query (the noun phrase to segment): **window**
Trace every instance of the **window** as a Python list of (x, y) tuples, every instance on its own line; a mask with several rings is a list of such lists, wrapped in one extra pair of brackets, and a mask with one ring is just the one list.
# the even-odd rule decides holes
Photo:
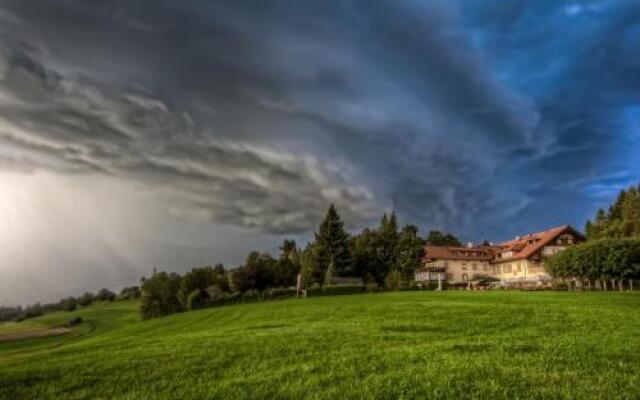
[(468, 275), (465, 273), (463, 273), (462, 276), (462, 280), (464, 281), (468, 281), (469, 279), (468, 280)]
[(517, 265), (517, 272), (521, 272), (522, 271), (522, 267), (520, 262), (518, 262)]
[(486, 271), (488, 271), (489, 270), (489, 266), (486, 264), (483, 265), (483, 270)]
[(512, 271), (512, 266), (511, 264), (507, 264), (505, 265), (504, 266), (504, 272), (509, 273)]
[(477, 271), (477, 265), (476, 263), (472, 263), (472, 269), (473, 271)]

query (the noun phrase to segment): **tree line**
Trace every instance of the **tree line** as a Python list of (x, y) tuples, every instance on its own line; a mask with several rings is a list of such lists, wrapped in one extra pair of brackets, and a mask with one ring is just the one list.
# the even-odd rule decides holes
[(426, 239), (421, 238), (415, 225), (399, 226), (395, 213), (384, 214), (376, 228), (367, 228), (354, 235), (348, 233), (335, 206), (331, 205), (310, 242), (303, 249), (293, 240), (285, 239), (279, 247), (277, 258), (266, 252), (251, 251), (243, 265), (227, 270), (222, 265), (195, 268), (181, 276), (176, 273), (160, 272), (142, 281), (141, 314), (144, 319), (231, 302), (263, 299), (294, 294), (299, 275), (302, 287), (328, 293), (346, 292), (348, 285), (334, 286), (335, 281), (344, 278), (356, 279), (360, 283), (353, 285), (353, 291), (367, 287), (373, 290), (384, 288), (390, 289), (397, 288), (401, 282), (413, 279), (413, 271), (419, 267), (425, 242), (436, 245), (461, 245), (454, 235), (431, 230)]
[(640, 185), (621, 191), (614, 202), (607, 210), (599, 209), (596, 214), (594, 219), (586, 221), (585, 230), (588, 239), (585, 243), (576, 245), (556, 254), (546, 262), (545, 267), (554, 277), (561, 278), (571, 285), (574, 281), (584, 282), (587, 287), (599, 290), (618, 289), (622, 290), (625, 285), (633, 291), (633, 279), (640, 279)]

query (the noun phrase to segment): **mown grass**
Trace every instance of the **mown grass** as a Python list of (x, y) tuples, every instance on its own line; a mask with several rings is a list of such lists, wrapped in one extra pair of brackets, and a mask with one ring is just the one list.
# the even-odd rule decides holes
[(567, 398), (629, 399), (640, 398), (640, 294), (634, 293), (484, 292), (449, 292), (406, 292), (314, 298), (238, 305), (181, 314), (155, 320), (139, 321), (136, 302), (100, 304), (72, 313), (52, 314), (30, 322), (53, 324), (79, 314), (85, 320), (70, 336), (23, 341), (0, 345), (0, 399), (190, 399), (301, 398), (324, 399), (353, 398), (423, 398), (436, 399), (481, 398), (492, 399)]

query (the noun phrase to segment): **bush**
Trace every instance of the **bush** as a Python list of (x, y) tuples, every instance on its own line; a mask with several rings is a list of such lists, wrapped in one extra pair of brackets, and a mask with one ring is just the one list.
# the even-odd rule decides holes
[(545, 267), (552, 276), (563, 278), (578, 278), (591, 280), (598, 279), (632, 279), (640, 276), (640, 238), (625, 238), (623, 239), (603, 239), (590, 241), (576, 245), (556, 254), (545, 262)]
[(190, 310), (195, 310), (203, 308), (207, 305), (209, 300), (209, 296), (208, 292), (204, 290), (196, 289), (189, 294), (187, 301), (187, 308)]
[[(436, 281), (430, 281), (423, 283), (422, 286), (424, 290), (437, 290), (438, 288), (438, 282)], [(447, 290), (451, 285), (446, 281), (442, 281), (442, 290)], [(466, 288), (466, 283), (465, 286)]]
[(262, 300), (262, 295), (259, 291), (251, 289), (243, 293), (242, 293), (241, 297), (242, 301), (255, 301)]
[(160, 272), (145, 280), (142, 286), (142, 290), (140, 310), (143, 319), (158, 317), (182, 311), (183, 307), (179, 301), (177, 296), (181, 283), (181, 277), (175, 273), (168, 274), (165, 272)]
[(116, 298), (116, 294), (108, 289), (104, 288), (103, 288), (97, 293), (96, 298), (96, 300), (101, 301), (114, 301)]
[(78, 325), (83, 322), (82, 318), (80, 317), (76, 317), (69, 321), (68, 324), (69, 327), (73, 327)]
[(276, 299), (287, 298), (295, 297), (298, 291), (294, 288), (275, 288), (268, 291), (268, 298), (272, 299)]
[(380, 290), (379, 285), (374, 281), (368, 281), (364, 287), (365, 291), (370, 293), (373, 292)]
[(241, 301), (241, 294), (238, 292), (218, 292), (220, 293), (211, 294), (210, 292), (210, 296), (208, 304), (210, 306), (219, 306), (236, 303)]
[(420, 290), (422, 289), (419, 282), (413, 281), (401, 281), (398, 286), (397, 290), (406, 291), (416, 290)]
[(321, 288), (317, 287), (313, 287), (307, 290), (307, 296), (318, 296), (341, 295), (345, 295), (352, 294), (363, 293), (364, 287), (360, 285), (328, 285)]
[(77, 309), (77, 300), (73, 297), (68, 297), (70, 298), (63, 299), (61, 302), (62, 308), (64, 311), (71, 312)]
[(397, 290), (400, 286), (400, 285), (402, 278), (402, 274), (398, 271), (391, 271), (387, 276), (385, 279), (384, 285), (385, 289), (390, 290)]
[(117, 298), (121, 300), (124, 300), (137, 299), (141, 297), (141, 293), (140, 288), (139, 286), (130, 286), (132, 287), (127, 287), (123, 288)]
[(94, 296), (93, 294), (89, 292), (85, 292), (82, 296), (78, 298), (78, 304), (81, 306), (87, 306), (91, 304), (94, 300)]
[(568, 286), (565, 282), (555, 281), (552, 284), (552, 290), (557, 291), (566, 291), (568, 290)]

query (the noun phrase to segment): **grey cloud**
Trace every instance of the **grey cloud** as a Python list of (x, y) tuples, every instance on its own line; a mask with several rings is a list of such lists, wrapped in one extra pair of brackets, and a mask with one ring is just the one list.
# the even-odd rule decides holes
[[(188, 208), (202, 211), (213, 220), (271, 232), (294, 232), (310, 229), (319, 220), (324, 209), (331, 201), (338, 204), (353, 222), (370, 218), (375, 199), (366, 189), (350, 182), (347, 177), (333, 171), (322, 162), (306, 155), (293, 156), (239, 142), (219, 141), (202, 134), (191, 134), (182, 114), (174, 112), (162, 102), (145, 94), (105, 88), (85, 77), (70, 77), (43, 65), (37, 54), (23, 54), (18, 58), (6, 57), (9, 66), (1, 83), (3, 96), (12, 101), (2, 105), (4, 129), (10, 132), (0, 135), (5, 153), (29, 155), (33, 165), (62, 172), (103, 173), (128, 179), (169, 193), (180, 201), (174, 208)], [(35, 88), (39, 91), (37, 101), (31, 101), (32, 91), (24, 88)], [(16, 164), (16, 159), (4, 155), (5, 164)]]
[[(38, 4), (20, 1), (5, 2), (6, 74), (13, 74), (3, 89), (16, 104), (1, 103), (10, 127), (33, 143), (72, 147), (75, 153), (59, 155), (71, 168), (98, 171), (181, 194), (186, 208), (214, 220), (276, 232), (302, 231), (314, 225), (327, 202), (341, 203), (353, 224), (371, 221), (371, 216), (393, 207), (407, 220), (477, 236), (484, 221), (509, 222), (539, 195), (535, 187), (574, 178), (580, 168), (562, 168), (569, 159), (589, 170), (602, 164), (610, 155), (601, 150), (591, 160), (583, 156), (599, 138), (589, 127), (602, 123), (600, 102), (596, 118), (589, 117), (588, 98), (610, 86), (604, 80), (587, 91), (527, 86), (511, 76), (536, 82), (549, 74), (542, 63), (560, 28), (552, 23), (541, 26), (533, 16), (563, 11), (555, 2), (505, 2), (481, 9), (474, 2), (395, 2), (369, 1), (180, 2), (160, 1), (149, 4), (113, 1), (96, 4), (67, 0), (54, 0)], [(602, 42), (585, 49), (561, 78), (579, 88), (601, 69), (590, 69), (582, 58), (614, 41), (633, 19), (616, 18)], [(611, 65), (617, 56), (632, 54), (627, 40), (619, 51), (601, 56)], [(622, 72), (634, 71), (634, 65), (617, 68), (615, 82), (625, 82)], [(498, 70), (487, 54), (504, 57)], [(568, 95), (571, 101), (558, 105), (553, 99)]]

